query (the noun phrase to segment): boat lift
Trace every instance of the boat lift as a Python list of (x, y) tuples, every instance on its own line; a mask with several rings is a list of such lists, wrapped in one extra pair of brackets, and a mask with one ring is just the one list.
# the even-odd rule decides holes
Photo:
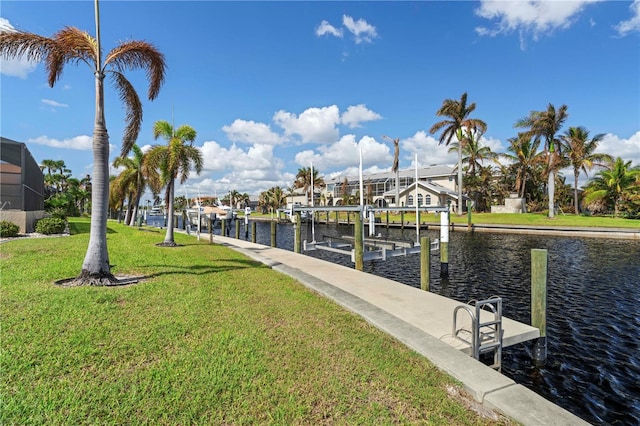
[[(416, 220), (416, 242), (398, 241), (393, 241), (377, 238), (375, 231), (375, 213), (388, 211), (423, 212), (441, 213), (441, 232), (440, 239), (431, 243), (430, 252), (435, 253), (439, 252), (441, 242), (448, 242), (448, 232), (450, 207), (446, 206), (432, 206), (381, 208), (368, 205), (362, 206), (339, 206), (331, 207), (327, 206), (317, 207), (296, 205), (291, 207), (291, 216), (298, 218), (304, 213), (310, 215), (312, 219), (313, 241), (303, 241), (303, 251), (322, 250), (347, 255), (351, 257), (352, 262), (356, 263), (356, 253), (355, 246), (358, 242), (356, 237), (350, 236), (339, 237), (337, 242), (330, 238), (325, 241), (315, 241), (315, 212), (354, 212), (360, 215), (360, 225), (364, 227), (364, 217), (368, 218), (369, 238), (362, 238), (363, 261), (372, 260), (385, 260), (391, 257), (404, 256), (421, 252), (419, 231), (420, 223)], [(294, 221), (294, 225), (300, 225)]]

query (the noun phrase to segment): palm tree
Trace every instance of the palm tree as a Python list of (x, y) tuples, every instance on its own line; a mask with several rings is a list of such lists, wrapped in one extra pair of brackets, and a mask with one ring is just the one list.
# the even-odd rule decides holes
[(196, 131), (188, 125), (182, 125), (176, 129), (166, 121), (156, 121), (153, 129), (154, 139), (161, 137), (168, 141), (167, 145), (154, 145), (147, 154), (149, 166), (161, 170), (162, 182), (166, 188), (167, 221), (167, 232), (162, 246), (176, 246), (173, 233), (174, 201), (175, 180), (179, 177), (180, 183), (184, 183), (189, 177), (190, 169), (192, 165), (198, 175), (202, 170), (203, 161), (201, 151), (192, 145), (196, 137)]
[(615, 161), (609, 164), (607, 169), (597, 173), (595, 178), (590, 182), (585, 191), (585, 202), (590, 203), (597, 201), (603, 201), (609, 205), (613, 205), (614, 211), (614, 216), (618, 217), (621, 203), (626, 193), (631, 187), (640, 185), (640, 166), (631, 167), (632, 161), (625, 162), (622, 158), (617, 157)]
[[(560, 155), (562, 148), (561, 141), (555, 137), (568, 117), (567, 109), (567, 105), (561, 105), (558, 111), (550, 102), (546, 111), (531, 111), (528, 116), (517, 121), (514, 126), (524, 128), (528, 127), (531, 134), (537, 138), (543, 137), (545, 140), (545, 152), (547, 156), (548, 189), (548, 217), (552, 219), (555, 215), (555, 171), (561, 167)], [(560, 151), (556, 154), (556, 145)]]
[(529, 133), (519, 133), (517, 137), (508, 139), (510, 145), (506, 150), (512, 154), (506, 153), (500, 155), (511, 162), (516, 171), (515, 184), (515, 189), (518, 193), (520, 198), (524, 198), (527, 181), (534, 173), (536, 166), (541, 164), (543, 160), (542, 153), (537, 151), (540, 144), (539, 138), (534, 140)]
[(131, 187), (130, 195), (132, 194), (129, 205), (125, 222), (130, 226), (135, 226), (135, 220), (138, 214), (138, 207), (142, 195), (148, 186), (155, 192), (159, 191), (161, 186), (157, 169), (150, 167), (147, 160), (147, 156), (135, 143), (132, 148), (133, 157), (117, 157), (114, 161), (113, 166), (116, 167), (124, 166), (125, 168), (120, 175), (123, 185)]
[[(313, 169), (313, 173), (311, 167), (303, 167), (298, 170), (295, 180), (293, 184), (293, 188), (302, 188), (305, 193), (307, 197), (307, 203), (312, 204), (309, 200), (310, 200), (310, 194), (311, 188), (322, 188), (325, 184), (323, 177), (319, 176), (319, 173), (317, 169)], [(311, 194), (312, 198), (315, 194)]]
[(582, 170), (586, 175), (595, 166), (604, 166), (606, 162), (612, 163), (613, 159), (610, 154), (594, 153), (598, 145), (604, 137), (604, 134), (598, 134), (589, 140), (589, 132), (583, 127), (570, 127), (560, 139), (564, 145), (565, 151), (574, 170), (574, 204), (575, 214), (579, 214), (578, 185), (579, 176)]
[(431, 127), (430, 133), (434, 134), (443, 129), (442, 133), (439, 140), (441, 144), (449, 145), (455, 135), (460, 143), (458, 147), (458, 201), (457, 206), (458, 214), (462, 216), (462, 146), (466, 141), (467, 136), (475, 132), (485, 133), (487, 128), (486, 123), (482, 120), (469, 117), (476, 107), (476, 103), (467, 104), (467, 93), (462, 93), (461, 100), (445, 99), (441, 107), (436, 113), (437, 116), (449, 117), (449, 119), (438, 122)]
[(393, 143), (394, 147), (394, 157), (391, 172), (395, 174), (395, 205), (398, 206), (399, 204), (399, 138), (393, 139), (387, 136), (382, 137), (389, 140)]
[(100, 39), (100, 26), (98, 0), (95, 1), (96, 38), (74, 27), (67, 27), (57, 32), (50, 38), (23, 31), (0, 32), (0, 56), (6, 59), (25, 57), (33, 62), (44, 61), (48, 76), (48, 82), (51, 87), (60, 79), (65, 64), (82, 62), (87, 64), (95, 78), (96, 107), (93, 140), (93, 180), (91, 226), (89, 243), (80, 274), (73, 284), (109, 285), (118, 280), (111, 274), (107, 245), (107, 236), (109, 165), (109, 142), (104, 113), (104, 78), (109, 75), (126, 107), (126, 126), (121, 151), (122, 156), (126, 155), (137, 138), (142, 120), (142, 105), (133, 85), (125, 78), (123, 71), (141, 69), (145, 70), (149, 85), (148, 96), (151, 101), (156, 98), (164, 80), (165, 70), (164, 56), (150, 43), (143, 41), (127, 41), (121, 43), (107, 54), (103, 63)]
[[(472, 178), (476, 176), (476, 170), (483, 168), (483, 160), (493, 160), (498, 156), (487, 146), (483, 146), (480, 140), (482, 135), (475, 132), (473, 132), (465, 137), (465, 141), (462, 145), (462, 155), (463, 153), (462, 164), (468, 164), (467, 169), (468, 173)], [(460, 144), (459, 140), (450, 144), (449, 153), (458, 151)]]

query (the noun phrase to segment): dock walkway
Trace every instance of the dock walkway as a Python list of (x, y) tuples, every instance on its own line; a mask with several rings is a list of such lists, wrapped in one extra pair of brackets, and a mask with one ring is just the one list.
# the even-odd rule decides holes
[[(577, 425), (588, 424), (579, 418), (464, 353), (470, 346), (452, 336), (453, 311), (459, 302), (387, 279), (301, 254), (233, 238), (215, 235), (213, 239), (215, 243), (224, 245), (241, 252), (249, 257), (296, 279), (309, 288), (333, 300), (340, 305), (361, 316), (370, 323), (426, 357), (441, 369), (460, 381), (472, 396), (488, 408), (497, 410), (525, 425)], [(503, 317), (503, 345), (508, 346), (536, 338), (540, 335), (537, 328)], [(470, 324), (468, 317), (462, 313), (458, 316), (458, 324), (465, 320)]]

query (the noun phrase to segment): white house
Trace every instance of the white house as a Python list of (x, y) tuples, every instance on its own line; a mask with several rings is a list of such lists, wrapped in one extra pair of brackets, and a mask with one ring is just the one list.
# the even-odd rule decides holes
[[(415, 189), (416, 169), (407, 169), (398, 171), (398, 187), (396, 191), (396, 173), (387, 172), (363, 175), (363, 186), (365, 199), (369, 200), (378, 207), (404, 207), (415, 206), (416, 202), (420, 205), (446, 205), (450, 203), (453, 207), (457, 206), (458, 199), (456, 178), (453, 167), (441, 165), (434, 165), (418, 169), (418, 193), (416, 201)], [(335, 206), (345, 204), (346, 198), (358, 196), (360, 188), (359, 177), (346, 176), (329, 179), (325, 179), (326, 186), (321, 190), (320, 201), (321, 205)], [(399, 197), (396, 201), (396, 192)]]

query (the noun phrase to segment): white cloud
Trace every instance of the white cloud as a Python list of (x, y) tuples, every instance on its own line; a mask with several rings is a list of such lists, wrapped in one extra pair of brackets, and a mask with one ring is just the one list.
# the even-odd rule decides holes
[(627, 139), (623, 139), (616, 135), (610, 134), (606, 134), (603, 139), (599, 144), (596, 152), (603, 153), (607, 153), (613, 156), (614, 158), (619, 157), (626, 161), (632, 161), (633, 166), (640, 166), (640, 131), (638, 131)]
[(269, 145), (259, 144), (254, 145), (245, 151), (234, 144), (230, 147), (226, 148), (214, 141), (207, 141), (202, 145), (203, 161), (204, 159), (203, 169), (207, 171), (214, 171), (218, 172), (231, 171), (244, 175), (248, 172), (262, 176), (266, 176), (283, 167), (283, 164), (281, 160), (273, 156), (273, 146)]
[(60, 140), (52, 138), (45, 136), (41, 136), (36, 138), (28, 139), (28, 142), (47, 146), (55, 148), (59, 148), (79, 150), (92, 150), (92, 145), (93, 137), (85, 135), (81, 135), (68, 139)]
[(46, 99), (42, 99), (41, 102), (46, 105), (53, 107), (64, 107), (64, 108), (68, 107), (68, 104), (59, 103), (59, 102), (52, 100)]
[(359, 163), (360, 149), (362, 149), (363, 167), (377, 165), (386, 166), (390, 167), (393, 158), (388, 145), (377, 141), (373, 138), (369, 136), (365, 136), (356, 142), (356, 136), (349, 133), (333, 144), (319, 147), (317, 151), (309, 150), (299, 152), (295, 157), (295, 162), (301, 166), (308, 167), (311, 162), (316, 168), (322, 172), (335, 169), (349, 167), (358, 167)]
[[(32, 62), (25, 59), (13, 59), (7, 60), (3, 58), (0, 58), (0, 74), (17, 77), (22, 79), (26, 78), (28, 74), (35, 70), (38, 62)], [(0, 32), (16, 31), (15, 29), (6, 18), (0, 18)]]
[(248, 121), (237, 119), (229, 126), (223, 126), (223, 130), (231, 141), (238, 142), (272, 145), (277, 145), (283, 142), (285, 139), (276, 133), (272, 132), (269, 125), (252, 121)]
[[(413, 161), (416, 153), (418, 154), (418, 161), (421, 166), (425, 166), (435, 164), (447, 164), (451, 165), (457, 163), (457, 154), (454, 153), (448, 154), (448, 148), (445, 144), (440, 145), (438, 140), (428, 134), (424, 131), (418, 131), (411, 137), (400, 140), (400, 155), (401, 159), (405, 159)], [(401, 168), (403, 167), (401, 162)]]
[(351, 128), (361, 127), (360, 122), (370, 121), (382, 119), (382, 116), (370, 110), (363, 104), (360, 104), (356, 106), (348, 106), (347, 111), (342, 114), (341, 121), (343, 124), (347, 125)]
[(328, 34), (332, 35), (339, 38), (343, 38), (343, 30), (335, 27), (330, 24), (324, 19), (317, 28), (315, 33), (319, 37)]
[(633, 32), (640, 32), (640, 0), (634, 0), (630, 7), (632, 13), (632, 17), (628, 20), (620, 22), (615, 28), (620, 36), (625, 36)]
[(356, 22), (351, 16), (343, 15), (343, 24), (354, 36), (356, 44), (359, 44), (363, 42), (371, 43), (378, 35), (375, 27), (366, 22), (364, 19), (358, 19)]
[(551, 1), (547, 0), (515, 1), (490, 0), (481, 0), (481, 6), (474, 11), (478, 16), (497, 22), (493, 29), (482, 27), (476, 28), (476, 32), (482, 36), (494, 36), (518, 31), (521, 39), (521, 47), (523, 47), (525, 34), (531, 33), (534, 40), (557, 29), (566, 29), (573, 24), (586, 5), (600, 0)]
[(273, 119), (275, 123), (284, 129), (287, 136), (294, 135), (300, 136), (302, 142), (325, 143), (330, 143), (335, 141), (338, 137), (338, 130), (336, 126), (340, 121), (339, 108), (335, 105), (321, 108), (310, 108), (298, 115), (281, 110), (275, 113)]

